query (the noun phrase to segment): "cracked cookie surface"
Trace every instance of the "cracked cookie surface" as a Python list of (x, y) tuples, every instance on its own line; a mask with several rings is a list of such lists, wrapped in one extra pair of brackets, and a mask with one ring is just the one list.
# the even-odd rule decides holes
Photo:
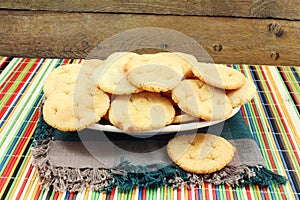
[(221, 137), (212, 134), (202, 133), (198, 133), (196, 134), (188, 134), (177, 136), (169, 141), (167, 145), (167, 152), (169, 156), (173, 161), (176, 164), (183, 169), (188, 172), (201, 174), (205, 174), (214, 172), (219, 170), (226, 166), (232, 159), (234, 155), (235, 149), (228, 141)]

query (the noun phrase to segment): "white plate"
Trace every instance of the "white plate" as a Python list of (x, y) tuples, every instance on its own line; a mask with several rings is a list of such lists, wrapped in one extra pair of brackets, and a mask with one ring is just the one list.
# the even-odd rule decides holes
[[(154, 134), (152, 133), (161, 134), (173, 132), (184, 131), (190, 130), (207, 127), (212, 125), (220, 123), (226, 120), (216, 120), (214, 121), (205, 121), (195, 122), (185, 123), (181, 124), (169, 125), (160, 129), (157, 129), (149, 131), (140, 132), (141, 135), (142, 134)], [(111, 125), (94, 124), (86, 128), (90, 129), (108, 132), (127, 133), (126, 132)], [(233, 111), (229, 118), (230, 118), (236, 114), (237, 114), (240, 109), (240, 107), (236, 107), (238, 108), (233, 109)], [(139, 134), (139, 133), (132, 133), (135, 134)]]

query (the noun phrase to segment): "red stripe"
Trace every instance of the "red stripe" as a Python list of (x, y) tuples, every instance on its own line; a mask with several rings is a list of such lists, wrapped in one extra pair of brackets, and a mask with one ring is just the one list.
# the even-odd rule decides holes
[(191, 188), (187, 188), (188, 195), (188, 199), (192, 199)]
[[(270, 147), (268, 143), (268, 141), (265, 136), (266, 135), (263, 129), (263, 128), (262, 124), (260, 120), (256, 120), (259, 126), (260, 132), (264, 142), (263, 142), (266, 149), (270, 149)], [(275, 166), (275, 165), (272, 154), (268, 151), (267, 150), (268, 156), (268, 158), (270, 161), (273, 169), (277, 168)], [(252, 106), (256, 117), (260, 117), (259, 116), (257, 109), (255, 105)]]
[(73, 196), (74, 196), (74, 192), (73, 191), (69, 193), (69, 195), (68, 199), (71, 200), (72, 200)]
[(225, 189), (226, 199), (231, 199), (230, 193), (229, 190), (229, 186), (227, 185), (225, 185)]
[(110, 200), (113, 200), (114, 198), (116, 188), (114, 187), (113, 186), (110, 196)]
[(53, 198), (53, 200), (57, 200), (59, 196), (59, 192), (55, 192), (55, 194)]
[(265, 200), (268, 200), (269, 198), (268, 193), (266, 187), (263, 187), (262, 189), (264, 197), (265, 197)]
[(181, 200), (181, 190), (180, 186), (177, 190), (177, 199), (180, 200)]
[(208, 184), (204, 182), (204, 186), (205, 196), (206, 199), (211, 199), (209, 197), (209, 193)]
[[(286, 84), (289, 90), (289, 91), (293, 91), (293, 90), (285, 74), (286, 73), (281, 73), (282, 77), (283, 76), (285, 84)], [(296, 97), (294, 92), (289, 92), (289, 94), (293, 96), (293, 98), (296, 102), (295, 106), (296, 105), (298, 108), (300, 104), (299, 105), (299, 101), (297, 97)], [(280, 71), (284, 71), (281, 66), (280, 68), (279, 66)]]
[(200, 188), (196, 187), (194, 188), (195, 194), (195, 200), (199, 200), (199, 193), (198, 189)]
[(245, 186), (246, 193), (247, 197), (247, 199), (251, 199), (251, 195), (249, 186)]
[(41, 186), (39, 186), (38, 190), (35, 196), (34, 200), (38, 200), (41, 193), (41, 189), (42, 191)]
[(211, 186), (212, 190), (213, 200), (216, 200), (217, 198), (216, 190), (215, 185), (212, 184)]
[(64, 59), (64, 60), (61, 65), (65, 65), (70, 63), (70, 59)]
[(278, 185), (280, 192), (282, 200), (286, 200), (286, 197), (284, 192), (283, 189), (282, 185)]
[[(31, 75), (29, 72), (33, 72), (35, 70), (38, 63), (37, 61), (36, 63), (32, 65), (32, 66), (28, 72), (23, 78), (15, 90), (8, 100), (6, 104), (4, 106), (0, 113), (0, 118), (2, 118), (8, 109), (12, 104), (12, 103), (25, 84), (26, 84), (28, 80)], [(7, 90), (8, 92), (8, 88), (6, 87), (4, 91), (1, 93), (0, 94), (0, 100), (5, 94)], [(11, 87), (10, 86), (13, 84), (13, 80), (11, 80), (7, 86)], [(14, 80), (16, 80), (17, 76), (14, 76)], [(26, 66), (27, 62), (26, 64), (24, 64), (21, 66)], [(18, 76), (19, 76), (20, 72), (17, 72)], [(23, 68), (25, 67), (21, 67)]]
[[(280, 111), (278, 104), (274, 103), (277, 111), (279, 115), (280, 119), (283, 119), (283, 116), (281, 112)], [(282, 123), (286, 132), (288, 132), (288, 129), (285, 122), (282, 120), (281, 121)], [(268, 81), (265, 81), (266, 84), (268, 88), (268, 91), (272, 91), (270, 85)], [(272, 98), (271, 98), (272, 100), (276, 99), (276, 98), (273, 93), (274, 92), (270, 92)], [(261, 69), (264, 79), (267, 80), (266, 76), (263, 70)]]
[[(12, 76), (14, 77), (8, 76), (7, 77), (2, 84), (0, 88), (3, 88), (5, 83), (7, 82), (8, 84), (3, 90), (3, 92), (6, 92), (17, 78), (19, 75), (23, 70), (27, 64), (26, 60), (29, 60), (27, 59), (26, 58), (24, 62), (24, 59), (21, 59), (21, 60), (11, 72), (17, 72)], [(0, 95), (0, 99), (2, 98)]]
[[(8, 162), (6, 167), (2, 174), (3, 177), (8, 177), (13, 167), (15, 166), (18, 159), (18, 156), (28, 140), (30, 140), (30, 136), (32, 132), (33, 134), (33, 129), (35, 125), (38, 122), (32, 122), (30, 128), (25, 130), (25, 134), (24, 135), (20, 140), (18, 144), (16, 144), (17, 146), (14, 152), (11, 153), (11, 155), (12, 155), (10, 159), (8, 159)], [(7, 180), (7, 178), (0, 180), (0, 188), (2, 188)], [(37, 120), (38, 116), (38, 112), (35, 112), (34, 116), (33, 118)], [(24, 136), (26, 137), (27, 135), (27, 138), (24, 138)]]
[(143, 187), (142, 192), (142, 200), (145, 200), (147, 198), (146, 195), (146, 189), (147, 188)]
[(26, 174), (25, 178), (22, 184), (16, 199), (20, 199), (20, 198), (27, 183), (33, 168), (33, 167), (31, 164), (30, 167)]

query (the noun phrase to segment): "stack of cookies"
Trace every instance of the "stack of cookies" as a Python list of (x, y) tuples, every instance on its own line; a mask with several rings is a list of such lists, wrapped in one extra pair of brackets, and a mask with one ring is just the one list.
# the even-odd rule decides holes
[(105, 118), (114, 126), (126, 132), (142, 132), (162, 128), (173, 123), (183, 123), (193, 120), (225, 120), (231, 115), (233, 109), (251, 100), (256, 92), (255, 85), (240, 72), (224, 65), (198, 62), (194, 56), (178, 52), (166, 52), (151, 54), (138, 54), (130, 52), (117, 52), (108, 56), (106, 60), (99, 60), (95, 59), (87, 60), (80, 64), (69, 64), (57, 68), (50, 73), (44, 85), (44, 93), (46, 98), (43, 109), (44, 119), (49, 125), (63, 131), (73, 131), (83, 129)]

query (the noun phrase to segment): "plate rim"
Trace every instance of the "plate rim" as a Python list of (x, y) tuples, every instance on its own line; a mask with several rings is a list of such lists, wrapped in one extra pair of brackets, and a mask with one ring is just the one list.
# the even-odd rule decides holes
[(112, 125), (104, 125), (97, 123), (98, 124), (93, 124), (87, 127), (86, 129), (90, 129), (94, 130), (101, 131), (116, 133), (133, 134), (137, 135), (138, 134), (143, 134), (141, 135), (149, 134), (153, 135), (153, 133), (159, 134), (163, 134), (172, 133), (180, 131), (186, 131), (200, 128), (204, 128), (213, 125), (223, 122), (229, 119), (235, 115), (240, 111), (241, 106), (237, 106), (239, 107), (234, 108), (231, 114), (227, 119), (221, 120), (208, 121), (194, 122), (179, 124), (171, 124), (159, 129), (155, 129), (147, 131), (131, 133), (126, 132)]

